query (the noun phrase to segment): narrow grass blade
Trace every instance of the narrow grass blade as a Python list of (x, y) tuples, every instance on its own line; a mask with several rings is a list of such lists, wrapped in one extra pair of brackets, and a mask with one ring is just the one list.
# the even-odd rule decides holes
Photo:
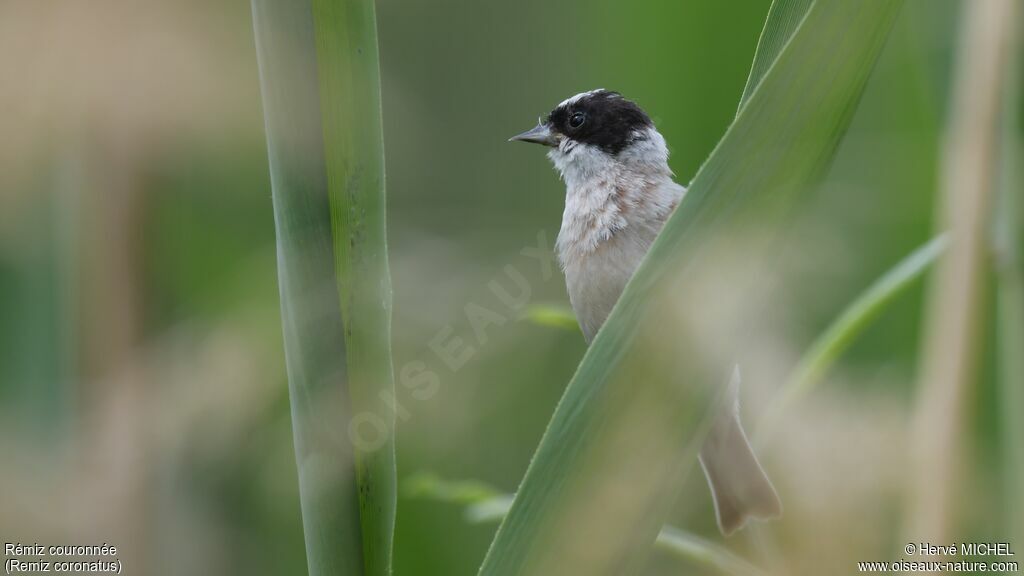
[(948, 244), (946, 235), (939, 235), (920, 247), (874, 282), (841, 312), (839, 316), (827, 327), (802, 356), (795, 369), (776, 398), (764, 412), (758, 434), (760, 440), (770, 433), (774, 425), (790, 406), (806, 395), (822, 378), (835, 362), (848, 348), (885, 310), (888, 306), (911, 287), (930, 268), (943, 252)]
[(403, 483), (403, 495), (412, 498), (422, 498), (462, 505), (472, 505), (505, 496), (502, 492), (491, 486), (482, 482), (474, 480), (452, 481), (443, 479), (433, 474), (420, 472), (405, 479)]
[(357, 0), (276, 2), (272, 0), (252, 0), (252, 5), (270, 162), (277, 241), (282, 317), (309, 574), (320, 576), (389, 575), (395, 504), (393, 416), (381, 394), (393, 393), (390, 352), (390, 290), (384, 236), (383, 160), (376, 39), (372, 2)]
[[(737, 227), (755, 222), (763, 231), (782, 227), (786, 210), (805, 194), (826, 167), (850, 119), (901, 3), (817, 0), (740, 111), (732, 126), (695, 178), (684, 201), (673, 215), (590, 348), (564, 395), (532, 461), (510, 511), (498, 532), (480, 571), (484, 576), (616, 575), (633, 573), (643, 564), (681, 482), (695, 462), (698, 448), (734, 360), (733, 351), (712, 345), (739, 341), (743, 334), (742, 318), (729, 316), (735, 311), (708, 305), (707, 296), (744, 283), (729, 282), (731, 271), (742, 275), (761, 262), (762, 254), (738, 250)], [(736, 259), (724, 269), (721, 255)]]
[(704, 565), (712, 567), (722, 574), (734, 576), (760, 576), (765, 573), (745, 560), (733, 554), (722, 546), (700, 537), (671, 526), (665, 526), (659, 533), (655, 542), (656, 548), (688, 562), (699, 565)]
[(549, 305), (537, 305), (529, 307), (526, 311), (523, 318), (537, 325), (561, 329), (566, 331), (579, 332), (579, 324), (572, 310), (566, 307)]
[[(446, 481), (429, 474), (419, 474), (407, 480), (405, 493), (410, 497), (428, 499), (464, 506), (466, 510), (466, 521), (475, 524), (486, 524), (500, 522), (507, 515), (514, 498), (478, 481)], [(671, 526), (664, 526), (655, 540), (655, 549), (667, 554), (685, 564), (711, 568), (722, 574), (738, 576), (759, 576), (763, 574), (758, 568), (719, 545)]]

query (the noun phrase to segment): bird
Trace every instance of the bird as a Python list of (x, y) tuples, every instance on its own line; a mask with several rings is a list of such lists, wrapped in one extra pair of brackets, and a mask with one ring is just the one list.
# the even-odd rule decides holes
[[(587, 344), (592, 341), (665, 223), (686, 194), (686, 188), (676, 182), (669, 166), (667, 142), (641, 107), (614, 91), (598, 89), (577, 94), (561, 102), (533, 128), (509, 139), (551, 147), (548, 156), (566, 186), (565, 206), (555, 248), (564, 275), (571, 305)], [(751, 518), (765, 520), (781, 516), (782, 506), (776, 491), (754, 453), (739, 419), (738, 372), (728, 387), (726, 407), (716, 416), (698, 456), (711, 490), (718, 527), (726, 537), (741, 529)]]

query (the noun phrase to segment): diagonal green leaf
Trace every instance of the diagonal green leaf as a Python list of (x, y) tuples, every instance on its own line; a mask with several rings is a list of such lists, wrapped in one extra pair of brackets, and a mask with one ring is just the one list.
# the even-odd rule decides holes
[(873, 323), (889, 305), (914, 284), (935, 262), (946, 249), (948, 238), (944, 235), (939, 235), (917, 249), (878, 279), (844, 309), (841, 313), (812, 344), (800, 359), (792, 375), (774, 400), (764, 411), (762, 428), (757, 431), (760, 439), (771, 432), (788, 407), (805, 395), (818, 383), (831, 366), (865, 329)]
[(755, 52), (754, 59), (749, 76), (740, 100), (740, 109), (747, 102), (763, 78), (791, 38), (810, 9), (813, 0), (774, 1), (771, 6)]
[(282, 314), (296, 454), (309, 574), (326, 576), (389, 575), (395, 507), (394, 415), (387, 402), (394, 397), (390, 347), (390, 283), (387, 266), (384, 221), (383, 153), (375, 20), (372, 0), (252, 0), (252, 4), (273, 190)]
[[(447, 481), (431, 474), (419, 474), (408, 479), (406, 493), (411, 497), (429, 499), (466, 506), (466, 521), (475, 524), (484, 524), (501, 521), (508, 513), (513, 500), (513, 495), (503, 493), (479, 481)], [(687, 564), (713, 568), (719, 573), (737, 576), (759, 576), (763, 573), (744, 559), (733, 554), (728, 549), (709, 541), (671, 526), (665, 526), (660, 531), (655, 542), (655, 548)]]
[(708, 297), (749, 281), (750, 270), (765, 261), (764, 250), (752, 250), (734, 233), (746, 224), (770, 231), (784, 225), (785, 211), (807, 192), (829, 162), (847, 126), (902, 2), (816, 1), (753, 91), (729, 130), (695, 178), (684, 201), (672, 217), (586, 355), (557, 408), (507, 516), (498, 532), (479, 573), (488, 576), (531, 575), (617, 575), (634, 573), (643, 564), (682, 479), (691, 468), (735, 352), (714, 345), (741, 341), (744, 322), (731, 307), (708, 306)]

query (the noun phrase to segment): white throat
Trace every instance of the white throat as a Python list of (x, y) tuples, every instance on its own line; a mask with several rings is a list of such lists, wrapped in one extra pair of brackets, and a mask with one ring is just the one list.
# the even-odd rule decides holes
[(664, 138), (653, 128), (647, 128), (637, 135), (637, 139), (616, 155), (605, 152), (595, 146), (565, 139), (548, 154), (567, 186), (565, 210), (556, 247), (563, 267), (593, 252), (614, 236), (629, 231), (648, 235), (652, 227), (655, 235), (685, 190), (673, 182), (672, 173), (667, 163), (668, 153)]

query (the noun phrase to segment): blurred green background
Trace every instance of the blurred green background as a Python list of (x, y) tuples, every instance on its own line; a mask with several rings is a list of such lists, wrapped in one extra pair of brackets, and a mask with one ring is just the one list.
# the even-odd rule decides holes
[[(129, 574), (303, 574), (305, 565), (280, 328), (272, 209), (250, 8), (246, 0), (11, 1), (0, 3), (0, 110), (0, 432), (0, 536), (6, 541), (118, 545)], [(565, 190), (539, 149), (505, 142), (567, 96), (599, 86), (620, 91), (649, 111), (670, 145), (672, 166), (682, 183), (689, 180), (732, 120), (769, 4), (768, 0), (647, 2), (576, 1), (380, 0), (378, 6), (382, 65), (390, 254), (395, 294), (395, 367), (422, 361), (441, 376), (441, 392), (422, 402), (399, 388), (398, 478), (427, 470), (449, 479), (476, 478), (513, 492), (586, 345), (578, 332), (511, 320), (477, 343), (463, 313), (466, 304), (493, 302), (487, 283), (511, 264), (529, 278), (533, 304), (568, 305), (560, 274), (545, 280), (536, 262), (519, 254), (544, 234), (551, 247), (560, 222)], [(831, 169), (812, 203), (799, 209), (784, 241), (794, 291), (777, 296), (774, 350), (745, 371), (745, 407), (762, 405), (812, 338), (865, 286), (930, 236), (958, 3), (948, 0), (908, 1)], [(812, 399), (797, 408), (763, 456), (788, 509), (774, 536), (796, 573), (813, 573), (823, 559), (850, 567), (855, 560), (889, 559), (898, 527), (908, 408), (916, 367), (923, 292), (919, 285), (860, 340)], [(398, 575), (474, 575), (493, 534), (493, 526), (469, 526), (456, 506), (399, 495), (395, 569)], [(966, 493), (977, 535), (998, 538), (998, 527), (986, 520), (997, 505), (994, 399), (983, 377), (972, 455), (980, 471)], [(704, 478), (693, 476), (673, 509), (674, 523), (718, 539)], [(476, 350), (464, 366), (452, 371), (430, 347), (439, 333), (460, 336)], [(745, 554), (757, 547), (742, 535), (729, 543)]]

